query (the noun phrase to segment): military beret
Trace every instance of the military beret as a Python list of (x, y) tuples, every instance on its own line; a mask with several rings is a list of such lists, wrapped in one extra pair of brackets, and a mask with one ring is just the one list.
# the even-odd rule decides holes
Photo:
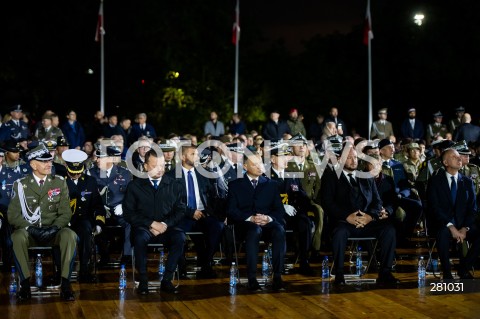
[(387, 139), (383, 139), (381, 140), (380, 140), (378, 144), (378, 148), (381, 149), (386, 146), (389, 145), (393, 145), (393, 142), (391, 140)]

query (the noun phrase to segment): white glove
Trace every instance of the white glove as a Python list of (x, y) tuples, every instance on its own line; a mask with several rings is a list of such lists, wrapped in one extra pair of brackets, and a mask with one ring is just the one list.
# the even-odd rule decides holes
[(291, 216), (295, 216), (297, 212), (295, 208), (293, 206), (286, 204), (284, 204), (284, 208), (287, 214), (287, 215)]
[(106, 218), (110, 218), (111, 216), (110, 208), (105, 205), (104, 206), (106, 213)]
[(114, 210), (114, 214), (117, 216), (122, 216), (123, 214), (122, 204), (117, 204), (119, 205), (115, 206)]
[(102, 230), (101, 226), (98, 225), (97, 224), (93, 233), (95, 236), (99, 235), (102, 231)]

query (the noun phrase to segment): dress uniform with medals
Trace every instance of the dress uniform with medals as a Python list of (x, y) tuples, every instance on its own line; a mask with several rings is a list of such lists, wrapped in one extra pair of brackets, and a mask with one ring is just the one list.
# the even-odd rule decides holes
[(69, 226), (76, 232), (79, 238), (78, 246), (80, 261), (80, 274), (79, 278), (80, 282), (90, 282), (95, 278), (92, 278), (89, 268), (89, 263), (92, 250), (92, 234), (96, 235), (100, 234), (105, 223), (105, 211), (95, 178), (84, 174), (84, 162), (88, 157), (86, 153), (75, 149), (71, 149), (63, 152), (62, 157), (67, 166), (68, 175), (66, 180), (69, 191), (70, 203), (70, 207), (73, 215)]
[[(131, 172), (126, 169), (115, 164), (121, 156), (121, 152), (115, 144), (106, 145), (100, 144), (95, 152), (97, 159), (97, 166), (88, 170), (86, 174), (94, 177), (97, 183), (99, 192), (101, 196), (103, 204), (106, 210), (106, 224), (120, 225), (124, 230), (123, 261), (128, 262), (131, 255), (131, 248), (130, 235), (131, 225), (124, 220), (122, 204), (127, 187), (133, 178)], [(101, 259), (100, 264), (104, 264), (108, 263), (108, 252), (105, 245), (99, 245)], [(104, 239), (104, 232), (100, 238)]]
[(20, 158), (20, 154), (21, 148), (18, 142), (14, 140), (10, 140), (5, 143), (4, 147), (5, 153), (4, 161), (5, 162), (2, 164), (18, 173), (25, 175), (31, 172), (28, 167), (27, 169), (27, 164)]
[(3, 271), (10, 271), (10, 267), (13, 260), (12, 253), (11, 230), (8, 220), (7, 212), (11, 197), (13, 184), (18, 179), (22, 177), (22, 175), (3, 165), (4, 157), (4, 150), (0, 148), (0, 238), (3, 255)]
[(30, 299), (30, 273), (28, 247), (33, 246), (59, 246), (61, 258), (61, 295), (64, 300), (71, 301), (75, 298), (70, 286), (70, 278), (76, 249), (77, 235), (67, 226), (71, 219), (71, 213), (69, 202), (68, 187), (63, 177), (50, 175), (52, 162), (52, 157), (45, 145), (41, 144), (29, 152), (27, 157), (34, 172), (16, 181), (13, 186), (12, 197), (8, 210), (8, 219), (13, 229), (12, 238), (15, 261), (21, 282), (21, 287), (16, 298), (23, 300)]
[[(467, 145), (465, 141), (460, 141), (455, 144), (452, 148), (456, 149), (462, 157), (462, 161), (464, 164), (459, 171), (461, 174), (469, 178), (473, 181), (477, 199), (478, 203), (480, 192), (480, 168), (476, 165), (469, 162), (469, 157), (471, 154), (471, 152)], [(465, 156), (467, 163), (463, 159)]]
[[(3, 124), (0, 130), (0, 140), (5, 141), (13, 140), (17, 141), (22, 138), (28, 139), (30, 132), (27, 123), (20, 119), (18, 120), (11, 119), (11, 120)], [(10, 113), (14, 112), (18, 113), (23, 111), (21, 105), (16, 105), (10, 108)]]
[(300, 266), (299, 273), (310, 276), (314, 274), (309, 264), (309, 253), (311, 248), (312, 238), (312, 222), (308, 216), (308, 212), (310, 207), (310, 200), (303, 188), (300, 180), (294, 176), (294, 172), (285, 172), (288, 160), (291, 153), (287, 143), (281, 143), (270, 149), (271, 157), (277, 161), (272, 163), (271, 176), (271, 180), (277, 183), (278, 189), (286, 214), (284, 217), (287, 228), (294, 229), (298, 232), (298, 242), (299, 246), (298, 253)]
[[(293, 160), (289, 161), (286, 171), (289, 172), (303, 172), (303, 178), (299, 178), (303, 189), (304, 189), (310, 201), (310, 205), (308, 212), (309, 217), (312, 218), (315, 226), (315, 231), (313, 235), (313, 239), (312, 246), (313, 250), (320, 251), (321, 239), (323, 227), (324, 212), (320, 205), (320, 185), (321, 187), (320, 177), (317, 171), (313, 160), (306, 149), (303, 162), (297, 161), (295, 159), (300, 157), (295, 156)], [(299, 143), (307, 148), (307, 141), (305, 137), (301, 135), (297, 135), (291, 138), (291, 146), (295, 147), (297, 143)], [(296, 155), (294, 149), (294, 155)]]

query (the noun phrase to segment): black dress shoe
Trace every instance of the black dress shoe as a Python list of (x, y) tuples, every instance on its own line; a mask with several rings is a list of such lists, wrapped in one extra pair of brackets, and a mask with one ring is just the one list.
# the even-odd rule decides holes
[(140, 281), (137, 291), (138, 294), (143, 295), (147, 295), (149, 293), (148, 286), (148, 281)]
[(474, 276), (470, 273), (472, 272), (467, 271), (465, 272), (458, 272), (459, 277), (462, 279), (474, 279)]
[(334, 285), (345, 285), (346, 283), (345, 284), (345, 279), (343, 274), (336, 274), (335, 276)]
[(20, 289), (16, 296), (17, 300), (20, 301), (26, 301), (31, 299), (31, 294), (30, 287), (27, 288), (29, 289)]
[(261, 288), (257, 280), (255, 279), (257, 278), (253, 278), (248, 280), (248, 289), (252, 291), (256, 291), (261, 289)]
[(444, 281), (445, 280), (453, 280), (453, 277), (451, 273), (444, 273), (442, 277)]
[(163, 280), (161, 282), (161, 286), (160, 290), (169, 293), (174, 294), (178, 293), (178, 291), (172, 283), (171, 281)]
[(379, 276), (376, 281), (377, 284), (383, 284), (392, 285), (400, 283), (400, 281), (396, 278), (393, 276), (391, 272), (385, 272), (387, 273), (383, 273), (379, 274)]
[(309, 264), (304, 264), (306, 265), (301, 265), (298, 272), (299, 272), (299, 274), (306, 276), (314, 276), (315, 274), (314, 270), (311, 268)]
[(286, 286), (281, 277), (276, 277), (272, 279), (274, 280), (273, 281), (272, 288), (274, 291), (278, 291), (285, 290)]
[(62, 289), (60, 294), (61, 298), (65, 301), (75, 301), (75, 296), (73, 292), (70, 288), (66, 288), (68, 289)]
[(81, 283), (92, 283), (96, 281), (96, 277), (93, 275), (87, 272), (80, 272), (80, 274), (78, 280)]

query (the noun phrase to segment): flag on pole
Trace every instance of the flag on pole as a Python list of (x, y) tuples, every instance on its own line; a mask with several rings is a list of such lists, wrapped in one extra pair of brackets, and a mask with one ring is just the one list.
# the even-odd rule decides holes
[(105, 34), (105, 32), (103, 22), (103, 1), (101, 1), (100, 4), (100, 8), (99, 8), (97, 25), (95, 37), (95, 41), (98, 42), (101, 40), (101, 36)]
[(365, 21), (364, 33), (364, 37), (363, 41), (365, 45), (368, 45), (370, 40), (373, 39), (374, 36), (373, 35), (371, 19), (370, 6), (370, 0), (368, 0), (367, 5)]
[(236, 4), (235, 13), (235, 21), (233, 25), (232, 42), (236, 46), (238, 42), (240, 37), (240, 29), (239, 10), (239, 0), (237, 0)]

